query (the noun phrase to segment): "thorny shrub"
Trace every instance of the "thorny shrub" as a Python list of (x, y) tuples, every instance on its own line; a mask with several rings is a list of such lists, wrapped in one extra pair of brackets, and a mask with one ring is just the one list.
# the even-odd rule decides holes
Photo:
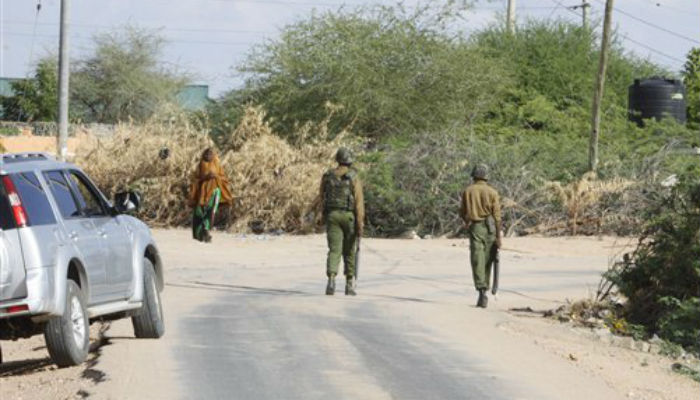
[(662, 338), (680, 344), (696, 353), (700, 351), (700, 185), (697, 166), (680, 178), (678, 184), (656, 198), (645, 212), (647, 222), (636, 249), (613, 266), (605, 275), (628, 300), (622, 315), (631, 323), (644, 325), (650, 335), (656, 333)]

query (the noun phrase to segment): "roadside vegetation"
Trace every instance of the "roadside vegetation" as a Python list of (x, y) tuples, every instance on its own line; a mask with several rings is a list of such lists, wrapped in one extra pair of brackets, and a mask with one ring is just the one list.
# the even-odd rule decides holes
[(627, 300), (619, 315), (630, 323), (638, 326), (641, 336), (650, 337), (655, 334), (664, 339), (682, 346), (700, 356), (700, 257), (700, 183), (698, 179), (700, 167), (696, 166), (684, 173), (675, 187), (653, 197), (643, 212), (646, 221), (636, 249), (613, 266), (606, 276)]
[[(265, 121), (265, 113), (261, 108), (247, 107), (237, 128), (228, 137), (219, 137), (215, 144), (204, 127), (176, 108), (169, 113), (164, 112), (143, 123), (120, 123), (113, 136), (100, 139), (94, 138), (84, 143), (75, 159), (106, 193), (133, 190), (140, 192), (145, 200), (140, 216), (154, 226), (187, 226), (191, 221), (191, 211), (186, 201), (193, 172), (204, 149), (218, 146), (222, 166), (231, 180), (235, 206), (231, 209), (223, 209), (218, 222), (221, 227), (238, 232), (260, 229), (294, 233), (307, 233), (315, 231), (320, 224), (320, 212), (314, 202), (318, 193), (318, 179), (331, 164), (336, 150), (340, 145), (352, 147), (355, 142), (341, 133), (331, 140), (326, 137), (327, 128), (324, 122), (304, 125), (297, 133), (300, 141), (294, 142), (276, 135)], [(316, 137), (314, 141), (301, 140), (309, 135)], [(167, 149), (167, 158), (159, 157)]]
[[(92, 39), (94, 50), (72, 60), (70, 84), (70, 121), (78, 123), (100, 123), (111, 124), (130, 121), (142, 122), (175, 102), (177, 93), (188, 81), (187, 74), (160, 61), (164, 40), (153, 31), (128, 26), (122, 29), (95, 35)], [(14, 96), (0, 96), (0, 105), (5, 120), (27, 122), (56, 121), (58, 98), (57, 56), (49, 55), (38, 61), (32, 79), (17, 80), (11, 83)]]
[(460, 224), (455, 212), (459, 190), (469, 181), (469, 169), (479, 161), (490, 165), (492, 180), (503, 195), (508, 234), (566, 234), (641, 233), (643, 222), (640, 212), (648, 193), (660, 190), (660, 182), (695, 161), (692, 157), (676, 155), (676, 151), (697, 141), (697, 133), (672, 121), (650, 122), (641, 128), (627, 121), (627, 88), (635, 78), (673, 73), (626, 52), (618, 39), (613, 46), (603, 107), (603, 133), (601, 139), (601, 164), (597, 176), (586, 175), (591, 102), (598, 53), (595, 33), (561, 21), (531, 21), (521, 25), (515, 37), (494, 26), (471, 35), (455, 32), (460, 10), (427, 8), (409, 12), (400, 8), (384, 7), (320, 14), (285, 28), (279, 39), (260, 45), (238, 69), (247, 78), (244, 87), (230, 92), (213, 104), (209, 114), (213, 137), (226, 134), (236, 127), (245, 104), (253, 103), (266, 109), (270, 126), (283, 137), (294, 137), (297, 127), (325, 119), (325, 107), (329, 102), (338, 108), (328, 124), (331, 136), (343, 129), (364, 140), (364, 150), (360, 156), (367, 188), (368, 230), (371, 234), (390, 236), (409, 230), (435, 236), (458, 231)]

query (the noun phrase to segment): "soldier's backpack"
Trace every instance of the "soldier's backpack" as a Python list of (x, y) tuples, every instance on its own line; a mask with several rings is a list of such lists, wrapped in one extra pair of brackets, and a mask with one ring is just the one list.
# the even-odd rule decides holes
[(327, 212), (337, 210), (341, 210), (350, 211), (354, 210), (355, 202), (353, 191), (353, 180), (355, 177), (355, 172), (351, 170), (341, 176), (337, 176), (333, 170), (326, 172), (323, 178), (324, 186), (324, 211)]

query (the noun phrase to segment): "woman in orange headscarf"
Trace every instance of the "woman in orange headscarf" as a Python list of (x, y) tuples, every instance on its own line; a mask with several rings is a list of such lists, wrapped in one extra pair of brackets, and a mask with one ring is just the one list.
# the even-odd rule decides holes
[(216, 213), (220, 204), (232, 204), (233, 199), (229, 187), (230, 183), (226, 177), (217, 155), (212, 148), (207, 148), (203, 153), (197, 168), (193, 175), (190, 191), (189, 204), (194, 208), (193, 217), (193, 237), (197, 240), (205, 242), (210, 242), (212, 238), (210, 232), (213, 225)]

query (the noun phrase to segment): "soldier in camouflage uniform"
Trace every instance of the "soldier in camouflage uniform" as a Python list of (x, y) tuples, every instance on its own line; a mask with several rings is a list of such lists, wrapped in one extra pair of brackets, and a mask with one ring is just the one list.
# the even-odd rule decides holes
[(356, 170), (352, 166), (353, 161), (351, 152), (345, 148), (341, 148), (337, 151), (336, 158), (338, 166), (326, 172), (322, 179), (320, 192), (323, 205), (329, 251), (327, 260), (326, 271), (328, 279), (326, 294), (333, 295), (335, 291), (335, 278), (337, 274), (341, 256), (344, 262), (344, 271), (346, 278), (345, 295), (356, 295), (355, 288), (355, 267), (358, 238), (362, 236), (364, 223), (364, 203), (362, 186)]
[(464, 221), (469, 232), (470, 246), (470, 255), (474, 284), (479, 293), (477, 307), (487, 308), (488, 298), (486, 294), (490, 285), (491, 269), (497, 249), (501, 247), (501, 212), (499, 196), (496, 190), (487, 183), (487, 167), (481, 164), (474, 167), (472, 173), (473, 183), (462, 193), (461, 200), (460, 216)]

